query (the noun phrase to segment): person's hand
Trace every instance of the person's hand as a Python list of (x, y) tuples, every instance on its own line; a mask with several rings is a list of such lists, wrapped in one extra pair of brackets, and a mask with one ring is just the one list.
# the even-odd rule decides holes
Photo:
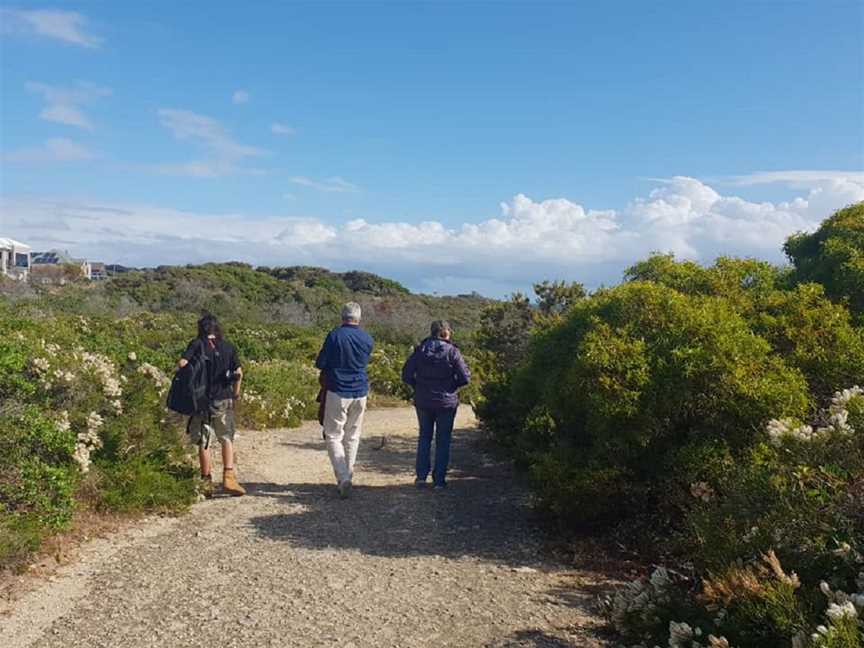
[(181, 358), (178, 362), (177, 364), (178, 368), (182, 368), (188, 365), (188, 361), (184, 358)]

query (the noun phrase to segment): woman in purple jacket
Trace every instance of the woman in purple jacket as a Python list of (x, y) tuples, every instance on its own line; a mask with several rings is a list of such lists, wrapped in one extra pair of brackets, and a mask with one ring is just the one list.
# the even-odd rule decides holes
[(431, 335), (417, 346), (402, 368), (402, 380), (415, 389), (415, 404), (420, 429), (416, 462), (416, 477), (415, 484), (419, 487), (425, 487), (430, 470), (431, 439), (435, 436), (435, 463), (432, 471), (434, 487), (441, 490), (447, 486), (445, 478), (449, 462), (451, 440), (455, 417), (459, 401), (458, 390), (469, 383), (470, 372), (459, 350), (451, 341), (451, 328), (448, 322), (440, 320), (431, 323)]

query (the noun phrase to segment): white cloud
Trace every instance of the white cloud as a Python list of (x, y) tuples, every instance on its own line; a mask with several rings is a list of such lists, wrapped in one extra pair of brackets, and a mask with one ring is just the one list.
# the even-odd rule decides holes
[(25, 148), (10, 152), (4, 155), (4, 159), (10, 162), (63, 162), (92, 160), (98, 156), (85, 146), (65, 138), (48, 139), (42, 146)]
[(56, 247), (60, 241), (78, 254), (134, 265), (232, 260), (271, 265), (311, 264), (343, 269), (360, 268), (382, 273), (429, 292), (468, 292), (473, 286), (502, 294), (545, 278), (583, 281), (591, 287), (619, 282), (625, 268), (654, 251), (671, 251), (683, 257), (708, 262), (722, 254), (757, 257), (782, 262), (781, 244), (790, 233), (813, 229), (836, 208), (864, 199), (864, 184), (852, 176), (816, 182), (795, 199), (784, 203), (752, 202), (735, 195), (724, 195), (701, 181), (686, 177), (674, 178), (620, 210), (592, 210), (565, 198), (537, 201), (521, 194), (501, 205), (500, 216), (452, 227), (434, 221), (415, 223), (358, 219), (331, 224), (317, 219), (186, 212), (156, 207), (129, 205), (94, 205), (52, 201), (5, 200), (0, 205), (0, 213), (10, 236), (41, 247)]
[(793, 170), (789, 171), (759, 172), (730, 178), (730, 183), (742, 186), (746, 186), (777, 183), (800, 187), (807, 187), (814, 184), (829, 181), (848, 181), (860, 183), (864, 183), (864, 172), (804, 170)]
[(222, 124), (215, 119), (186, 110), (168, 109), (158, 110), (161, 124), (172, 132), (175, 138), (182, 141), (191, 141), (202, 147), (207, 155), (205, 159), (186, 162), (161, 164), (154, 167), (156, 172), (174, 175), (185, 175), (197, 177), (216, 177), (239, 173), (264, 173), (259, 169), (243, 167), (243, 162), (248, 158), (260, 157), (268, 154), (265, 150), (236, 141)]
[(33, 34), (88, 48), (98, 48), (104, 39), (87, 32), (88, 19), (80, 13), (71, 11), (55, 10), (26, 10), (0, 9), (0, 25), (3, 33), (22, 34)]
[(235, 91), (232, 95), (232, 103), (237, 105), (241, 104), (245, 104), (249, 102), (251, 97), (249, 93), (245, 90), (240, 89)]
[(315, 180), (302, 176), (295, 176), (288, 179), (293, 183), (325, 192), (341, 193), (354, 192), (358, 190), (358, 186), (343, 179), (343, 178), (336, 176), (320, 180)]
[(278, 122), (271, 125), (271, 131), (273, 134), (280, 135), (289, 136), (295, 134), (296, 130), (292, 127)]
[(110, 88), (102, 87), (93, 84), (81, 82), (72, 87), (65, 87), (33, 82), (28, 82), (25, 87), (31, 92), (41, 94), (45, 102), (45, 106), (39, 115), (41, 119), (89, 130), (93, 130), (93, 125), (87, 116), (82, 111), (80, 106), (87, 104), (101, 97), (109, 96), (113, 93)]

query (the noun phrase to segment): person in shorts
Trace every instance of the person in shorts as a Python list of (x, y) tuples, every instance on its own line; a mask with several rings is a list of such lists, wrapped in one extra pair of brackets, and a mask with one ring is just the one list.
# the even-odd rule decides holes
[(187, 428), (191, 443), (197, 445), (204, 495), (210, 497), (213, 493), (213, 483), (211, 469), (210, 442), (214, 436), (220, 442), (223, 464), (223, 491), (229, 495), (240, 496), (245, 495), (245, 490), (237, 481), (234, 452), (235, 423), (234, 408), (235, 401), (239, 398), (242, 379), (242, 371), (235, 347), (225, 339), (218, 321), (211, 315), (205, 315), (198, 322), (198, 336), (190, 342), (178, 363), (178, 367), (183, 367), (199, 353), (207, 356), (209, 409), (208, 413), (190, 417)]

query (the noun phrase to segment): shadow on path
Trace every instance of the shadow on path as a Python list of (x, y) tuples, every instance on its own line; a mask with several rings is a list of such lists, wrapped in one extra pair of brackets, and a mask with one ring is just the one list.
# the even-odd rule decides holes
[(485, 648), (584, 648), (581, 646), (567, 640), (556, 637), (542, 630), (521, 630), (514, 633), (504, 639), (496, 641), (492, 643), (486, 644)]
[[(368, 555), (395, 557), (431, 555), (455, 558), (466, 556), (512, 565), (523, 565), (537, 562), (540, 541), (528, 522), (531, 514), (524, 491), (515, 484), (508, 466), (492, 461), (472, 447), (472, 430), (457, 430), (454, 434), (447, 490), (418, 489), (413, 485), (414, 439), (399, 436), (389, 437), (384, 447), (376, 449), (378, 440), (374, 437), (362, 446), (355, 471), (356, 478), (351, 500), (338, 500), (334, 485), (315, 483), (288, 484), (248, 483), (250, 495), (278, 498), (285, 506), (285, 512), (252, 518), (251, 522), (261, 536), (308, 548), (355, 550)], [(395, 475), (404, 475), (404, 482), (376, 485), (384, 475), (392, 482)], [(324, 445), (306, 443), (288, 445), (317, 446), (323, 451)]]

